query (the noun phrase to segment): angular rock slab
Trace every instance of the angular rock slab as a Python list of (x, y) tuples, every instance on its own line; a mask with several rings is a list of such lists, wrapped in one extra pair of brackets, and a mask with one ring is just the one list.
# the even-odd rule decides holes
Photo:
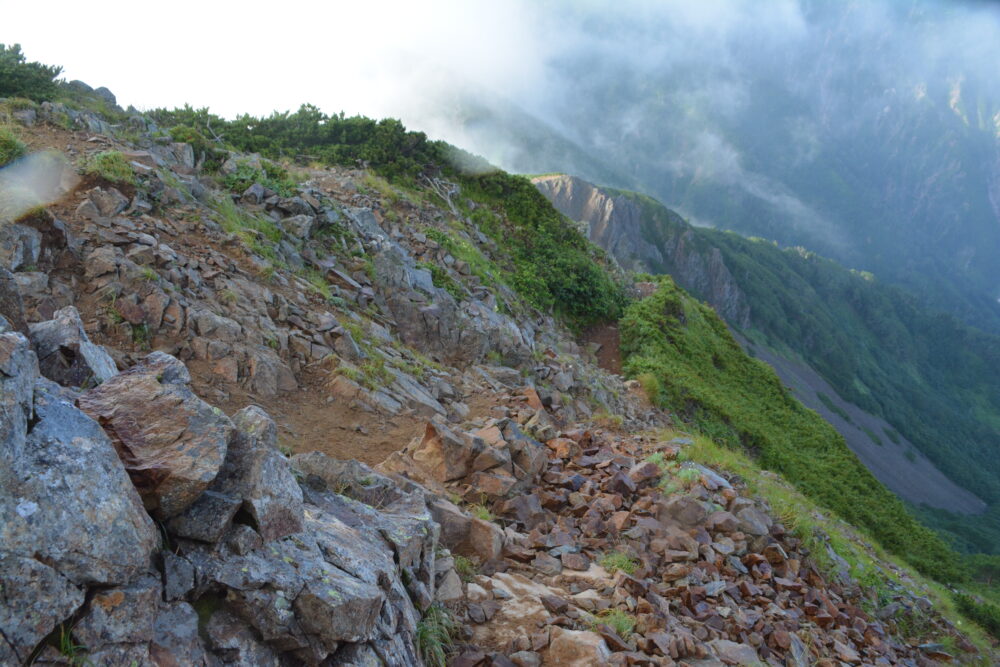
[(146, 568), (159, 541), (158, 534), (107, 437), (98, 424), (72, 405), (70, 393), (46, 379), (38, 379), (34, 394), (34, 423), (19, 454), (6, 448), (0, 454), (4, 463), (0, 476), (0, 516), (0, 543), (4, 552), (42, 560), (74, 583), (107, 585), (123, 583)]
[(87, 611), (74, 626), (73, 631), (76, 640), (91, 650), (111, 644), (133, 644), (147, 642), (153, 639), (153, 628), (162, 594), (160, 582), (154, 577), (148, 575), (124, 587), (97, 591), (91, 598)]
[(82, 321), (76, 307), (69, 306), (55, 312), (52, 319), (30, 325), (30, 336), (39, 360), (41, 374), (63, 386), (86, 387), (98, 385), (117, 375), (118, 371), (113, 359), (102, 347), (91, 342), (84, 330)]
[(14, 275), (0, 266), (0, 317), (6, 318), (11, 328), (23, 334), (27, 335), (29, 331), (25, 318), (22, 299)]
[(454, 432), (438, 419), (426, 423), (425, 432), (420, 441), (415, 441), (408, 446), (407, 450), (415, 461), (429, 471), (437, 481), (446, 482), (459, 479), (470, 473), (472, 461), (485, 449), (485, 444), (482, 440)]
[[(10, 461), (22, 454), (27, 428), (28, 419), (32, 411), (34, 382), (38, 375), (37, 359), (27, 339), (22, 334), (8, 330), (4, 320), (0, 319), (0, 451), (4, 456), (4, 461)], [(5, 467), (0, 466), (0, 482), (4, 482)], [(7, 484), (0, 484), (1, 489)]]
[(258, 406), (248, 406), (233, 416), (236, 432), (228, 451), (224, 466), (215, 486), (220, 492), (242, 499), (244, 507), (253, 519), (262, 538), (267, 542), (301, 531), (303, 526), (302, 491), (291, 472), (289, 461), (277, 450), (277, 429), (273, 420)]
[(72, 614), (84, 601), (84, 593), (67, 579), (51, 568), (30, 557), (20, 557), (0, 552), (0, 665), (14, 665), (26, 663), (34, 647), (61, 622)]
[(189, 387), (190, 377), (184, 363), (162, 352), (153, 352), (137, 365), (82, 395), (77, 401), (81, 409), (101, 424), (110, 437), (147, 509), (159, 518), (168, 518), (183, 512), (210, 486), (221, 468), (234, 430), (232, 423), (222, 412), (199, 399)]

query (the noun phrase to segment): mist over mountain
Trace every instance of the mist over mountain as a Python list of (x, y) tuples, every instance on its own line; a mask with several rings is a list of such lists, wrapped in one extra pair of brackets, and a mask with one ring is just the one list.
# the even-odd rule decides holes
[(726, 228), (808, 248), (911, 289), (930, 303), (985, 328), (1000, 329), (1000, 266), (994, 261), (1000, 246), (1000, 78), (1000, 9), (991, 3), (891, 2), (832, 3), (799, 0), (761, 4), (748, 2), (668, 3), (629, 2), (612, 14), (591, 3), (554, 3), (526, 12), (525, 47), (537, 60), (512, 59), (532, 86), (491, 82), (458, 64), (453, 78), (436, 77), (418, 107), (411, 101), (397, 110), (407, 120), (516, 172), (573, 172), (596, 182), (640, 190), (656, 196), (697, 224)]

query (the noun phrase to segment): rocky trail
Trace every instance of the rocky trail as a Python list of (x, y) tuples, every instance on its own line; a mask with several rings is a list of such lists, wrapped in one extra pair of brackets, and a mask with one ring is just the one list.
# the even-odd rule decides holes
[[(917, 612), (932, 633), (953, 635), (963, 653), (976, 650), (922, 599), (903, 589), (877, 609), (846, 571), (828, 572), (741, 481), (690, 461), (688, 437), (662, 437), (671, 417), (650, 407), (636, 383), (623, 380), (615, 330), (594, 331), (580, 343), (550, 316), (531, 308), (474, 261), (502, 262), (502, 249), (456, 209), (457, 187), (435, 179), (424, 194), (397, 191), (358, 169), (302, 169), (296, 192), (283, 196), (256, 181), (232, 196), (206, 175), (192, 146), (167, 139), (142, 115), (114, 128), (97, 116), (48, 104), (20, 117), (22, 134), (32, 150), (55, 149), (76, 160), (105, 149), (120, 151), (136, 175), (133, 184), (83, 177), (66, 162), (60, 200), (0, 225), (0, 599), (0, 664), (461, 666), (930, 664), (953, 659), (944, 647), (904, 637), (900, 619)], [(230, 155), (221, 175), (261, 168), (259, 155)]]

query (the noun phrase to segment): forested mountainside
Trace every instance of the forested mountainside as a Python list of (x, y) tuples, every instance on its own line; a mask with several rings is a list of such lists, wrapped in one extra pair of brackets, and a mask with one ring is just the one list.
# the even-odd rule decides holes
[[(589, 223), (590, 236), (631, 270), (670, 274), (682, 285), (710, 303), (734, 327), (744, 332), (750, 340), (804, 361), (830, 383), (840, 397), (889, 422), (892, 428), (867, 435), (875, 445), (895, 444), (901, 433), (949, 477), (995, 508), (1000, 496), (1000, 469), (993, 453), (1000, 444), (1000, 338), (965, 326), (952, 317), (925, 309), (912, 295), (801, 248), (784, 249), (763, 239), (746, 239), (734, 233), (694, 227), (654, 199), (639, 194), (595, 186), (571, 177), (555, 175), (535, 178), (536, 185), (565, 213)], [(1000, 545), (994, 508), (987, 515), (966, 519), (954, 516), (949, 529), (964, 549), (994, 553)], [(934, 512), (934, 525), (945, 527), (944, 515)]]
[[(467, 113), (442, 104), (448, 121), (462, 125), (464, 145), (520, 173), (569, 172), (600, 184), (641, 191), (664, 201), (697, 224), (775, 240), (783, 246), (803, 246), (850, 267), (872, 272), (885, 283), (904, 286), (928, 306), (995, 333), (1000, 330), (1000, 265), (994, 260), (1000, 245), (1000, 91), (986, 63), (996, 58), (970, 54), (977, 46), (958, 42), (949, 30), (960, 13), (982, 9), (984, 26), (994, 21), (988, 5), (958, 8), (951, 3), (911, 0), (893, 3), (830, 3), (802, 0), (785, 5), (790, 11), (769, 16), (776, 25), (793, 14), (773, 49), (762, 48), (759, 34), (782, 30), (747, 10), (746, 25), (720, 27), (721, 36), (700, 23), (683, 32), (684, 13), (665, 9), (621, 18), (606, 29), (587, 6), (561, 7), (560, 20), (592, 49), (575, 51), (550, 63), (546, 73), (561, 95), (518, 102), (482, 105)], [(697, 42), (702, 30), (717, 41)]]
[[(500, 667), (512, 664), (669, 664), (702, 660), (747, 664), (994, 662), (989, 634), (1000, 635), (1000, 610), (974, 580), (991, 576), (993, 561), (966, 562), (861, 466), (833, 429), (790, 395), (767, 366), (744, 353), (716, 314), (669, 280), (636, 283), (523, 177), (506, 173), (392, 121), (324, 114), (315, 108), (228, 121), (203, 110), (123, 111), (110, 92), (78, 83), (37, 86), (58, 75), (17, 57), (12, 70), (29, 76), (0, 102), (0, 507), (0, 662), (12, 664), (265, 664)], [(595, 366), (591, 348), (575, 340), (584, 329), (618, 325), (628, 379)]]

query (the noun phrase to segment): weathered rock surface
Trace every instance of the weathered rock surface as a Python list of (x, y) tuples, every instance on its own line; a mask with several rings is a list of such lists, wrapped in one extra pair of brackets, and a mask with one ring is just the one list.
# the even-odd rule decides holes
[(94, 386), (110, 379), (118, 372), (115, 363), (107, 352), (101, 347), (92, 343), (84, 330), (80, 315), (75, 307), (69, 306), (55, 312), (52, 319), (30, 325), (30, 336), (39, 360), (39, 365), (42, 375), (64, 386), (83, 387)]
[(81, 409), (102, 425), (110, 437), (147, 509), (163, 518), (175, 516), (191, 505), (215, 478), (222, 464), (234, 429), (231, 421), (223, 414), (199, 399), (189, 388), (190, 376), (182, 363), (166, 354), (154, 352), (139, 364), (80, 396), (78, 403)]
[(8, 477), (0, 489), (0, 506), (6, 519), (0, 526), (0, 542), (9, 553), (37, 557), (56, 568), (63, 576), (80, 585), (123, 583), (146, 568), (159, 540), (154, 524), (147, 515), (107, 436), (97, 424), (72, 404), (72, 397), (48, 380), (39, 380), (35, 388), (33, 405), (35, 422), (27, 435), (21, 452), (4, 451)]
[(289, 468), (287, 461), (277, 449), (277, 429), (272, 419), (258, 406), (250, 406), (235, 414), (232, 419), (236, 430), (227, 452), (224, 464), (210, 490), (242, 503), (264, 541), (270, 541), (301, 531), (303, 526), (302, 493)]
[(14, 275), (4, 268), (0, 267), (0, 317), (5, 318), (12, 329), (26, 335), (30, 333), (25, 318), (22, 300)]

